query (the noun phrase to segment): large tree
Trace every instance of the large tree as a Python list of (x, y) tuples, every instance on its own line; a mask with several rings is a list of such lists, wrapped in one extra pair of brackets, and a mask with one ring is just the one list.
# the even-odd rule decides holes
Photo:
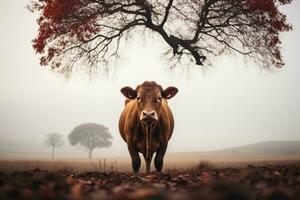
[(46, 145), (52, 148), (52, 160), (54, 159), (54, 155), (55, 151), (56, 148), (62, 146), (64, 144), (63, 137), (61, 134), (55, 133), (51, 133), (47, 134), (45, 139), (44, 141)]
[(284, 63), (281, 54), (279, 32), (291, 31), (291, 25), (287, 23), (285, 15), (279, 11), (278, 6), (291, 3), (291, 0), (163, 0), (34, 0), (30, 7), (32, 11), (39, 11), (40, 15), (38, 21), (39, 29), (37, 37), (33, 41), (33, 46), (37, 53), (41, 54), (41, 65), (50, 65), (53, 69), (67, 74), (71, 72), (77, 61), (83, 61), (89, 72), (96, 68), (98, 63), (103, 64), (118, 58), (120, 46), (127, 40), (132, 40), (139, 35), (151, 32), (160, 37), (168, 46), (167, 54), (176, 62), (181, 59), (193, 61), (196, 65), (203, 65), (210, 62), (213, 58), (222, 54), (240, 54), (255, 61), (265, 67), (282, 67)]
[(87, 123), (78, 126), (74, 128), (68, 136), (70, 144), (73, 146), (77, 145), (81, 145), (87, 149), (89, 154), (89, 158), (92, 158), (92, 154), (93, 150), (97, 148), (110, 147), (112, 143), (111, 141), (112, 137), (110, 133), (109, 132), (108, 128), (100, 124), (91, 123)]

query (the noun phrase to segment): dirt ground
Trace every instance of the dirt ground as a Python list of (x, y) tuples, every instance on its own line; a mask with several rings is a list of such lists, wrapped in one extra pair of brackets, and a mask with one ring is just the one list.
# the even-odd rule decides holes
[[(183, 169), (177, 170), (173, 168), (166, 169), (161, 175), (154, 172), (149, 174), (141, 173), (137, 175), (126, 171), (121, 172), (116, 169), (85, 171), (80, 172), (73, 169), (69, 166), (48, 170), (38, 168), (14, 171), (15, 170), (1, 170), (0, 175), (0, 199), (92, 199), (117, 200), (158, 199), (187, 200), (191, 199), (222, 200), (236, 200), (240, 199), (251, 200), (297, 200), (300, 196), (300, 162), (296, 161), (293, 162), (249, 164), (237, 167), (221, 166), (215, 167), (210, 164), (203, 162), (189, 169)], [(0, 166), (4, 163), (0, 161)]]

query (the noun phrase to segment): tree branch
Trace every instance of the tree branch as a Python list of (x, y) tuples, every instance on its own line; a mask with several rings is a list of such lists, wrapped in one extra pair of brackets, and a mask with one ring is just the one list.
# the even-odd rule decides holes
[(172, 6), (173, 2), (173, 0), (169, 0), (169, 2), (165, 10), (165, 14), (163, 20), (160, 25), (160, 26), (162, 29), (167, 20), (169, 15), (169, 12)]

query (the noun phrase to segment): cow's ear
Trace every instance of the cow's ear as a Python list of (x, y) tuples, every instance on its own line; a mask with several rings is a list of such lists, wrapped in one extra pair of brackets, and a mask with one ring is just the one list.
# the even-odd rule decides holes
[(126, 98), (131, 99), (135, 99), (137, 95), (137, 92), (130, 87), (126, 86), (128, 87), (123, 87), (121, 90), (121, 92)]
[(162, 97), (166, 99), (169, 99), (173, 97), (177, 94), (178, 90), (176, 87), (171, 87), (173, 86), (169, 87), (162, 91)]

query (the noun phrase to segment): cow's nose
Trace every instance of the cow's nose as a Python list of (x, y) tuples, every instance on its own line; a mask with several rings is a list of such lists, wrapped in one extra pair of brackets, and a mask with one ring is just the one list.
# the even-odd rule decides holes
[(154, 117), (155, 116), (155, 112), (153, 111), (143, 111), (142, 114), (144, 117)]
[(154, 120), (158, 120), (158, 117), (155, 111), (151, 110), (146, 110), (142, 111), (142, 112), (140, 116), (140, 120), (150, 120), (150, 121)]

